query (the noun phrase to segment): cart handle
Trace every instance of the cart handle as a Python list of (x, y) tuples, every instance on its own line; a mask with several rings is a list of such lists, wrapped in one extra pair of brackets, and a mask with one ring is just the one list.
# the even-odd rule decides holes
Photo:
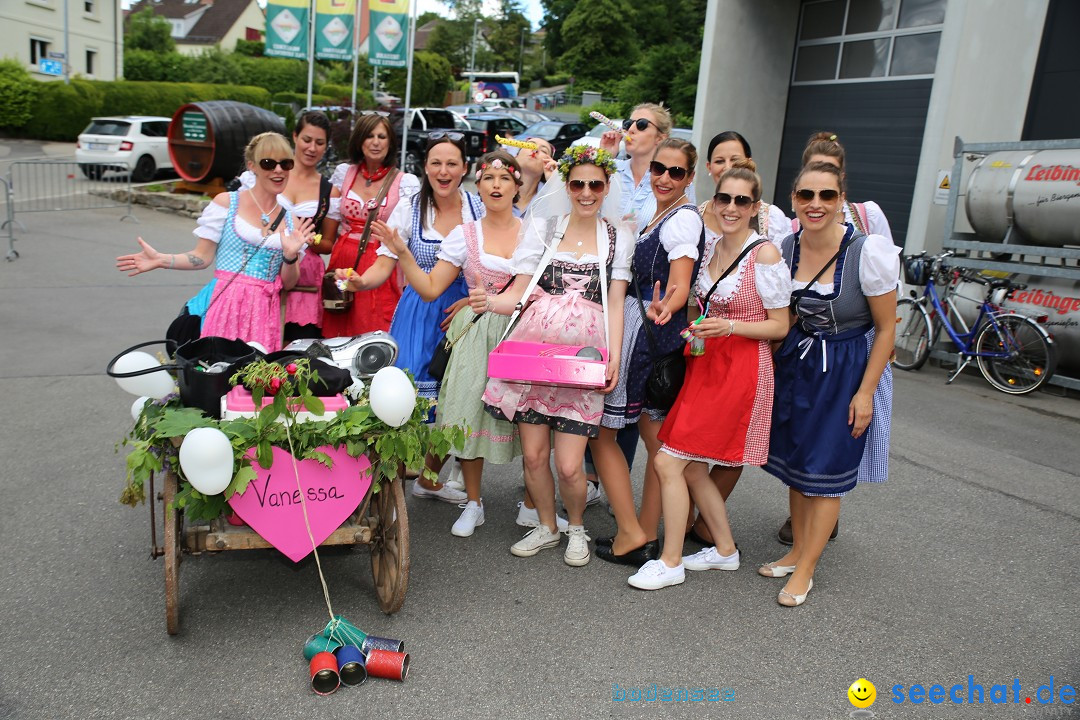
[(110, 360), (106, 368), (106, 374), (111, 377), (116, 378), (128, 378), (148, 374), (162, 370), (174, 371), (179, 369), (179, 366), (175, 364), (158, 366), (129, 372), (116, 372), (114, 369), (116, 362), (123, 356), (135, 350), (152, 345), (164, 344), (171, 357), (176, 353), (177, 345), (175, 341), (166, 339), (164, 340), (157, 340), (140, 343), (123, 350)]

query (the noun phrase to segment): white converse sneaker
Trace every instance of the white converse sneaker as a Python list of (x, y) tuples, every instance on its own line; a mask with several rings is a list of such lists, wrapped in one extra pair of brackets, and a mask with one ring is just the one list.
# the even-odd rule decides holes
[(412, 490), (412, 495), (419, 498), (434, 499), (449, 503), (458, 504), (463, 503), (467, 501), (467, 495), (465, 492), (452, 488), (445, 484), (438, 488), (434, 489), (424, 488), (419, 481), (415, 481)]
[(740, 557), (738, 549), (730, 556), (721, 556), (714, 546), (705, 548), (694, 554), (681, 558), (685, 569), (694, 571), (717, 570), (737, 570), (740, 566)]
[(628, 577), (628, 584), (633, 587), (644, 590), (655, 590), (683, 583), (685, 578), (684, 566), (681, 564), (674, 568), (670, 568), (660, 559), (647, 561), (634, 576)]
[(542, 549), (557, 547), (561, 541), (561, 533), (553, 532), (545, 525), (538, 525), (511, 547), (510, 552), (514, 555), (520, 557), (530, 557), (537, 554)]
[(444, 485), (451, 488), (464, 492), (465, 490), (460, 463), (455, 459), (453, 459), (448, 478)]
[(590, 539), (586, 532), (584, 527), (580, 525), (574, 525), (568, 527), (568, 546), (564, 553), (564, 562), (568, 565), (576, 567), (584, 566), (589, 563), (591, 559), (591, 555), (588, 543)]
[(587, 482), (586, 507), (594, 505), (598, 503), (604, 498), (599, 483)]
[(462, 505), (463, 511), (452, 527), (451, 532), (454, 536), (461, 537), (468, 537), (472, 535), (476, 527), (484, 524), (485, 518), (482, 503), (478, 503), (474, 501), (470, 501)]
[[(527, 508), (520, 500), (517, 505), (519, 509), (516, 520), (516, 524), (523, 527), (535, 527), (539, 525), (539, 518), (536, 508)], [(568, 527), (568, 522), (566, 518), (556, 515), (557, 525), (559, 532), (566, 532)]]

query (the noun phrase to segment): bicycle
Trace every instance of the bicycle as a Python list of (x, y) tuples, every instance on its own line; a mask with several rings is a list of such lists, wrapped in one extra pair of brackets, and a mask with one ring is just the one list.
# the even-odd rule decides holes
[[(930, 257), (925, 252), (904, 258), (905, 281), (912, 285), (926, 285), (921, 297), (900, 298), (897, 307), (897, 328), (893, 366), (905, 370), (917, 370), (924, 366), (943, 329), (959, 351), (960, 361), (945, 383), (950, 384), (974, 359), (983, 377), (995, 388), (1008, 394), (1018, 395), (1032, 392), (1045, 384), (1056, 370), (1057, 354), (1053, 337), (1034, 319), (1003, 308), (999, 304), (1027, 286), (1008, 279), (986, 277), (973, 270), (947, 267), (944, 261), (955, 254), (950, 250)], [(961, 282), (971, 282), (986, 286), (985, 296), (979, 304), (978, 315), (970, 327), (957, 309), (954, 300)], [(935, 283), (938, 279), (945, 284), (943, 295), (939, 296)]]

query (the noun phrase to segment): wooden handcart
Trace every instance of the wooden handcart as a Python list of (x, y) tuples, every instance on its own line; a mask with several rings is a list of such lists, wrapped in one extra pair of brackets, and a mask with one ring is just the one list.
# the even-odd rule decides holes
[[(152, 557), (164, 556), (166, 626), (168, 634), (175, 635), (179, 630), (179, 571), (185, 553), (194, 555), (234, 550), (263, 549), (273, 547), (257, 533), (247, 526), (232, 526), (221, 516), (206, 526), (186, 523), (182, 510), (172, 506), (178, 490), (178, 478), (167, 461), (162, 471), (149, 479)], [(387, 615), (397, 612), (403, 605), (408, 584), (410, 561), (408, 517), (402, 478), (400, 474), (394, 479), (384, 480), (378, 493), (369, 488), (357, 511), (320, 545), (369, 545), (376, 597), (380, 607)], [(164, 519), (164, 532), (159, 545), (157, 517), (158, 502)], [(155, 489), (155, 479), (160, 480), (162, 487)]]

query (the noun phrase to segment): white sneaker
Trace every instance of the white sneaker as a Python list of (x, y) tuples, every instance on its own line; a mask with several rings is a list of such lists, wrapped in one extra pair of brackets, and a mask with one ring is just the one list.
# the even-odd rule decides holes
[(740, 555), (738, 549), (730, 556), (721, 556), (714, 546), (705, 548), (694, 554), (681, 558), (685, 569), (694, 571), (715, 570), (737, 570), (740, 566)]
[(587, 482), (587, 486), (586, 507), (594, 505), (598, 503), (604, 498), (599, 483)]
[(545, 525), (538, 525), (512, 546), (510, 550), (513, 555), (520, 557), (530, 557), (535, 555), (542, 549), (557, 547), (561, 541), (561, 533), (553, 532)]
[(591, 559), (591, 555), (588, 543), (590, 539), (586, 532), (584, 527), (580, 525), (575, 525), (568, 528), (568, 546), (564, 553), (564, 562), (568, 565), (576, 567), (584, 566), (589, 563)]
[(440, 500), (447, 503), (460, 504), (467, 501), (467, 495), (465, 492), (452, 488), (445, 484), (436, 489), (429, 489), (422, 486), (419, 481), (415, 481), (412, 490), (412, 496), (420, 498)]
[[(527, 508), (521, 500), (518, 503), (519, 510), (516, 520), (516, 524), (523, 527), (535, 527), (539, 525), (539, 518), (536, 508)], [(559, 532), (566, 532), (568, 528), (568, 522), (566, 518), (556, 515), (557, 525)]]
[(683, 583), (685, 578), (684, 567), (682, 563), (674, 568), (670, 568), (660, 559), (647, 561), (634, 576), (628, 577), (628, 584), (633, 587), (644, 590), (655, 590)]
[(482, 503), (478, 503), (474, 501), (470, 501), (460, 507), (464, 508), (460, 516), (455, 522), (452, 527), (451, 532), (454, 536), (461, 537), (468, 537), (472, 535), (476, 527), (484, 524), (485, 518)]
[(448, 478), (444, 485), (460, 491), (464, 492), (465, 490), (460, 463), (455, 458), (452, 463)]

